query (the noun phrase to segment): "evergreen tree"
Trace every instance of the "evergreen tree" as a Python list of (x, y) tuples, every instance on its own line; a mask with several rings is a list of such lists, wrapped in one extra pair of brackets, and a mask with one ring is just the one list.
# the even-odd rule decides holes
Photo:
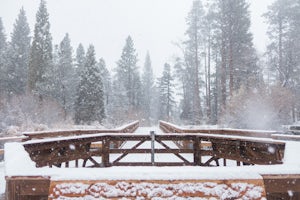
[(214, 109), (217, 111), (226, 112), (226, 106), (228, 98), (233, 96), (234, 92), (236, 92), (243, 86), (248, 89), (261, 81), (260, 76), (260, 70), (257, 64), (257, 58), (255, 50), (253, 47), (252, 39), (252, 35), (250, 32), (250, 21), (249, 4), (244, 0), (215, 0), (212, 5), (214, 12), (210, 12), (210, 14), (214, 19), (213, 26), (211, 27), (213, 39), (212, 46), (214, 52), (216, 65), (215, 84), (215, 91), (214, 98), (218, 101), (213, 104), (218, 107)]
[(142, 98), (143, 96), (142, 102), (143, 116), (148, 124), (150, 123), (150, 120), (153, 115), (152, 109), (151, 108), (153, 104), (153, 98), (154, 92), (153, 94), (154, 82), (154, 77), (151, 64), (151, 61), (150, 56), (148, 51), (145, 60), (143, 73), (142, 78)]
[(131, 114), (131, 112), (133, 111), (129, 110), (129, 104), (127, 95), (125, 91), (126, 91), (123, 84), (116, 79), (114, 79), (112, 85), (112, 98), (111, 96), (112, 104), (112, 108), (110, 112), (111, 113), (112, 123), (116, 125), (123, 124), (121, 123), (126, 123)]
[(74, 83), (76, 79), (74, 66), (73, 65), (72, 48), (70, 42), (69, 36), (67, 33), (59, 45), (58, 54), (58, 61), (57, 65), (55, 69), (56, 89), (55, 88), (56, 94), (55, 96), (59, 101), (65, 111), (65, 118), (66, 116), (66, 112), (72, 110), (74, 102), (74, 98), (75, 94), (76, 86)]
[(75, 123), (78, 124), (86, 124), (84, 123), (90, 124), (93, 122), (101, 122), (105, 116), (104, 101), (103, 86), (100, 71), (97, 64), (95, 57), (95, 53), (94, 46), (90, 45), (87, 52), (83, 71), (81, 72), (80, 81), (79, 85), (77, 89), (77, 93), (75, 105)]
[(7, 82), (7, 92), (10, 94), (17, 94), (24, 93), (26, 88), (27, 78), (28, 67), (28, 63), (30, 48), (30, 30), (29, 26), (24, 9), (22, 8), (14, 25), (13, 32), (11, 36), (11, 41), (9, 45), (8, 52), (8, 63), (6, 68)]
[(34, 91), (39, 93), (39, 95), (46, 95), (49, 91), (53, 90), (52, 86), (53, 86), (50, 82), (52, 77), (50, 76), (53, 72), (52, 65), (52, 38), (50, 32), (49, 14), (48, 14), (45, 0), (41, 0), (39, 8), (36, 15), (36, 22), (34, 30), (34, 35), (30, 53), (29, 65), (28, 82), (28, 87), (29, 91)]
[(174, 98), (174, 93), (173, 88), (174, 90), (174, 85), (172, 76), (171, 71), (171, 67), (170, 65), (166, 63), (164, 66), (163, 74), (162, 77), (158, 80), (159, 98), (159, 115), (160, 119), (164, 120), (171, 121), (171, 115), (173, 111), (175, 103)]
[[(268, 12), (264, 14), (265, 18), (267, 19), (268, 25), (268, 31), (267, 33), (270, 39), (270, 43), (267, 48), (268, 63), (268, 67), (270, 71), (275, 71), (275, 81), (279, 84), (284, 88), (292, 91), (297, 99), (297, 103), (300, 98), (299, 86), (300, 82), (299, 75), (300, 77), (300, 59), (299, 55), (300, 51), (299, 39), (300, 29), (299, 27), (300, 23), (300, 2), (291, 0), (276, 0), (269, 8)], [(296, 103), (292, 108), (293, 119), (295, 122), (300, 115), (299, 111), (300, 105)]]
[(292, 24), (293, 22), (293, 8), (297, 1), (287, 0), (277, 0), (270, 6), (268, 12), (264, 14), (269, 26), (268, 29), (268, 35), (271, 42), (268, 46), (268, 54), (270, 61), (271, 70), (276, 70), (278, 75), (278, 79), (280, 83), (283, 87), (291, 87), (292, 83), (290, 82), (292, 81), (291, 77), (294, 72), (294, 64), (295, 58), (292, 54), (293, 49), (294, 51), (293, 43), (298, 43), (292, 35), (293, 30), (295, 30)]
[(111, 80), (110, 72), (108, 70), (106, 66), (106, 64), (103, 58), (101, 58), (98, 63), (101, 77), (103, 84), (104, 98), (104, 102), (107, 114), (111, 112), (111, 108), (112, 104), (111, 97), (112, 96), (111, 91), (112, 91)]
[(2, 19), (0, 16), (0, 94), (3, 94), (7, 87), (6, 82), (7, 79), (6, 74), (6, 50), (7, 46), (6, 37), (2, 21)]
[(126, 99), (123, 99), (123, 101), (128, 103), (127, 107), (129, 111), (129, 115), (135, 116), (139, 111), (141, 104), (141, 83), (140, 76), (138, 71), (137, 62), (137, 56), (136, 52), (132, 38), (129, 35), (127, 39), (126, 38), (126, 43), (123, 49), (122, 54), (120, 59), (117, 63), (116, 74), (115, 81), (119, 82), (120, 86), (119, 88), (124, 88), (124, 91), (118, 91), (126, 94)]
[(83, 68), (85, 61), (85, 52), (84, 48), (82, 44), (79, 44), (76, 50), (76, 62), (75, 67), (76, 65), (76, 72), (77, 70), (79, 75), (80, 73), (80, 72)]
[(79, 44), (76, 50), (75, 65), (75, 77), (77, 77), (74, 81), (73, 85), (74, 85), (75, 88), (77, 88), (79, 84), (80, 80), (80, 75), (84, 68), (85, 58), (85, 52), (84, 48), (82, 44)]
[(176, 61), (174, 68), (175, 70), (174, 74), (177, 79), (178, 85), (178, 90), (178, 94), (182, 96), (182, 98), (180, 102), (180, 120), (185, 121), (189, 124), (193, 122), (193, 113), (192, 109), (193, 101), (193, 84), (191, 76), (193, 75), (191, 71), (191, 68), (186, 64), (185, 59), (177, 58)]
[[(183, 107), (184, 109), (193, 108), (189, 111), (185, 110), (182, 112), (185, 113), (192, 112), (192, 120), (194, 124), (199, 124), (202, 118), (202, 112), (200, 94), (200, 83), (201, 79), (200, 74), (200, 60), (201, 54), (204, 50), (204, 36), (203, 38), (204, 32), (204, 12), (202, 4), (200, 0), (194, 0), (193, 3), (192, 8), (188, 15), (187, 20), (188, 30), (187, 28), (186, 34), (188, 38), (185, 42), (185, 64), (186, 62), (185, 70), (189, 72), (188, 79), (192, 83), (189, 83), (190, 87), (190, 91), (185, 94), (190, 96), (183, 96), (189, 100), (184, 100), (184, 103), (190, 103), (191, 105)], [(189, 113), (185, 115), (190, 115)]]

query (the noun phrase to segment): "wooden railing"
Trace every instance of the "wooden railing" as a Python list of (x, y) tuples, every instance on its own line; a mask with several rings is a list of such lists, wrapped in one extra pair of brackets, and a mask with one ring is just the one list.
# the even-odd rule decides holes
[[(280, 141), (270, 140), (263, 141), (263, 138), (272, 138), (272, 135), (276, 133), (275, 131), (253, 131), (249, 130), (227, 129), (188, 129), (182, 128), (168, 122), (160, 121), (159, 124), (160, 129), (167, 133), (180, 133), (185, 135), (189, 133), (193, 133), (205, 138), (200, 145), (200, 147), (206, 146), (206, 148), (211, 149), (210, 155), (212, 156), (210, 160), (206, 163), (204, 165), (210, 164), (210, 162), (215, 160), (218, 165), (218, 159), (223, 158), (224, 165), (226, 165), (226, 159), (236, 160), (239, 166), (241, 161), (245, 164), (268, 164), (266, 161), (270, 162), (269, 164), (279, 164), (284, 157), (285, 143)], [(176, 141), (177, 146), (185, 148), (193, 146), (193, 141)]]
[[(7, 137), (0, 138), (0, 161), (2, 156), (3, 158), (4, 152), (4, 144), (7, 142), (19, 142), (24, 141), (41, 139), (50, 138), (59, 138), (69, 136), (85, 135), (89, 134), (104, 133), (131, 133), (135, 131), (139, 126), (139, 121), (135, 121), (133, 122), (125, 125), (116, 129), (100, 129), (80, 130), (71, 130), (53, 131), (33, 132), (27, 132), (23, 133), (23, 136)], [(93, 146), (97, 146), (97, 144), (92, 144)], [(122, 144), (114, 144), (118, 146)]]
[(65, 137), (69, 136), (84, 135), (88, 134), (107, 133), (131, 133), (135, 131), (139, 126), (139, 121), (135, 121), (131, 123), (130, 123), (116, 129), (97, 129), (81, 130), (83, 129), (77, 130), (70, 130), (54, 131), (34, 132), (26, 132), (22, 134), (27, 137), (27, 140), (37, 139), (50, 138)]
[[(68, 137), (52, 140), (36, 140), (25, 142), (24, 147), (29, 154), (32, 160), (36, 162), (36, 167), (51, 166), (62, 167), (63, 162), (67, 168), (70, 162), (74, 161), (74, 166), (91, 167), (128, 166), (178, 166), (195, 165), (210, 166), (214, 162), (219, 165), (218, 160), (222, 158), (234, 160), (248, 164), (263, 164), (265, 165), (282, 163), (285, 145), (283, 142), (275, 142), (266, 140), (248, 139), (220, 136), (213, 136), (205, 134), (168, 134), (154, 135), (110, 134), (99, 134), (95, 135), (88, 135), (84, 136)], [(172, 154), (179, 158), (180, 162), (176, 162), (168, 159), (164, 162), (157, 162), (153, 160), (146, 161), (141, 161), (136, 158), (134, 162), (128, 162), (123, 158), (129, 154), (151, 154), (153, 158), (155, 155), (168, 154)], [(174, 148), (166, 143), (171, 142), (190, 142), (193, 148)], [(158, 142), (164, 148), (139, 148), (144, 142)], [(136, 140), (136, 144), (131, 148), (117, 148), (111, 144), (120, 143), (124, 143)], [(212, 146), (210, 149), (202, 148), (202, 142), (211, 142)], [(191, 161), (180, 154), (192, 154), (193, 160)], [(97, 142), (101, 144), (100, 148), (92, 148), (91, 144)], [(211, 156), (211, 159), (205, 162), (201, 161), (203, 156)], [(101, 157), (101, 162), (97, 162), (95, 157)], [(116, 158), (114, 160), (110, 160), (114, 154)], [(92, 165), (87, 165), (88, 160)]]
[(204, 133), (211, 134), (228, 135), (243, 136), (250, 137), (267, 138), (271, 138), (272, 134), (278, 133), (275, 131), (257, 131), (253, 130), (235, 129), (229, 129), (221, 128), (217, 129), (213, 128), (205, 129), (195, 128), (191, 129), (187, 128), (183, 128), (168, 122), (163, 121), (159, 121), (159, 126), (164, 132), (169, 133)]

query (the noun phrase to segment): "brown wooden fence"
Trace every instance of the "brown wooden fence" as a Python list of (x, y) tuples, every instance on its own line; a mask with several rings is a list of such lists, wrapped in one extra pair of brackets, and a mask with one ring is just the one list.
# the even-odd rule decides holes
[(265, 138), (271, 138), (272, 134), (275, 134), (279, 132), (273, 131), (262, 131), (264, 130), (259, 131), (253, 130), (235, 129), (215, 128), (209, 128), (205, 129), (195, 128), (191, 129), (187, 128), (183, 128), (175, 125), (168, 122), (163, 121), (159, 121), (159, 126), (164, 132), (169, 133), (203, 133), (210, 134), (227, 135), (242, 136), (248, 137)]
[[(204, 134), (163, 134), (155, 135), (109, 134), (99, 134), (95, 135), (91, 135), (72, 137), (50, 140), (36, 140), (25, 142), (24, 147), (29, 154), (32, 160), (36, 162), (36, 167), (51, 166), (61, 167), (63, 163), (67, 168), (70, 161), (74, 161), (77, 168), (80, 160), (84, 160), (81, 167), (86, 167), (87, 160), (94, 164), (88, 167), (130, 166), (178, 166), (195, 165), (210, 166), (214, 161), (219, 166), (218, 159), (228, 159), (249, 164), (262, 164), (266, 165), (273, 164), (281, 164), (284, 153), (285, 143), (273, 141), (241, 138), (237, 137), (216, 136)], [(151, 156), (163, 154), (171, 154), (179, 158), (181, 162), (174, 162), (170, 160), (162, 163), (153, 161), (143, 162), (137, 160), (134, 162), (127, 162), (122, 159), (129, 154), (151, 154)], [(144, 142), (156, 142), (164, 148), (139, 148)], [(188, 142), (192, 144), (191, 148), (173, 147), (168, 146), (169, 141), (176, 143), (184, 143)], [(133, 141), (137, 143), (131, 148), (120, 148), (112, 144), (121, 144)], [(193, 161), (188, 161), (182, 154), (193, 154)], [(205, 148), (200, 144), (210, 142), (212, 148)], [(92, 148), (91, 144), (96, 142), (101, 144), (99, 148)], [(210, 160), (203, 162), (202, 160), (202, 156), (211, 156)], [(112, 154), (120, 156), (113, 160), (109, 160)], [(101, 163), (96, 161), (94, 157), (101, 157)]]
[[(85, 135), (89, 134), (104, 133), (131, 133), (135, 131), (139, 126), (139, 121), (135, 121), (133, 122), (125, 125), (119, 128), (115, 129), (104, 129), (76, 130), (70, 130), (52, 131), (32, 132), (24, 132), (22, 136), (6, 137), (0, 138), (0, 159), (4, 154), (4, 144), (7, 142), (19, 142), (24, 141), (41, 139), (50, 138), (57, 138), (71, 136)], [(97, 146), (97, 143), (92, 145)], [(115, 145), (119, 145), (121, 144), (117, 144)]]

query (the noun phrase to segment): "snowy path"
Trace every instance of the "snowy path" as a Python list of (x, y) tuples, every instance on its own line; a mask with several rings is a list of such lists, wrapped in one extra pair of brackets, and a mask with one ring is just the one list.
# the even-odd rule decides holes
[[(150, 162), (151, 160), (151, 154), (129, 154), (122, 159), (123, 162)], [(155, 154), (155, 162), (183, 162), (178, 157), (173, 154), (161, 154), (159, 155)], [(141, 135), (149, 135), (151, 131), (155, 131), (156, 134), (163, 134), (163, 132), (158, 128), (160, 127), (140, 127), (132, 134)], [(126, 149), (128, 149), (133, 147), (140, 141), (130, 141), (125, 143), (124, 143), (121, 148)], [(137, 148), (138, 149), (151, 149), (151, 143), (150, 141), (146, 141)], [(165, 144), (171, 148), (176, 149), (178, 149), (177, 145), (172, 141), (164, 141)], [(162, 145), (155, 141), (154, 145), (155, 149), (166, 149)], [(191, 154), (182, 154), (187, 160), (192, 161), (193, 157)], [(111, 155), (110, 160), (115, 160), (121, 154), (114, 154), (116, 155)]]
[(151, 127), (140, 127), (133, 133), (136, 134), (150, 134), (150, 131), (155, 131), (155, 133), (161, 134), (163, 133), (160, 129), (159, 127), (155, 126)]

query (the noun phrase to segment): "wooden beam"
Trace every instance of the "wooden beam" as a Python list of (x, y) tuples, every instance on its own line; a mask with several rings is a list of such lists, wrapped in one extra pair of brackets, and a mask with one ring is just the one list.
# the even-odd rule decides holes
[(292, 192), (300, 192), (300, 174), (278, 174), (272, 175), (274, 174), (270, 175), (262, 175), (262, 177), (263, 177), (266, 190), (269, 193), (288, 193), (289, 191)]
[(48, 197), (49, 190), (50, 184), (50, 177), (44, 177), (36, 176), (38, 177), (24, 176), (17, 176), (15, 177), (5, 177), (6, 179), (6, 199), (12, 200), (27, 199), (47, 199)]

